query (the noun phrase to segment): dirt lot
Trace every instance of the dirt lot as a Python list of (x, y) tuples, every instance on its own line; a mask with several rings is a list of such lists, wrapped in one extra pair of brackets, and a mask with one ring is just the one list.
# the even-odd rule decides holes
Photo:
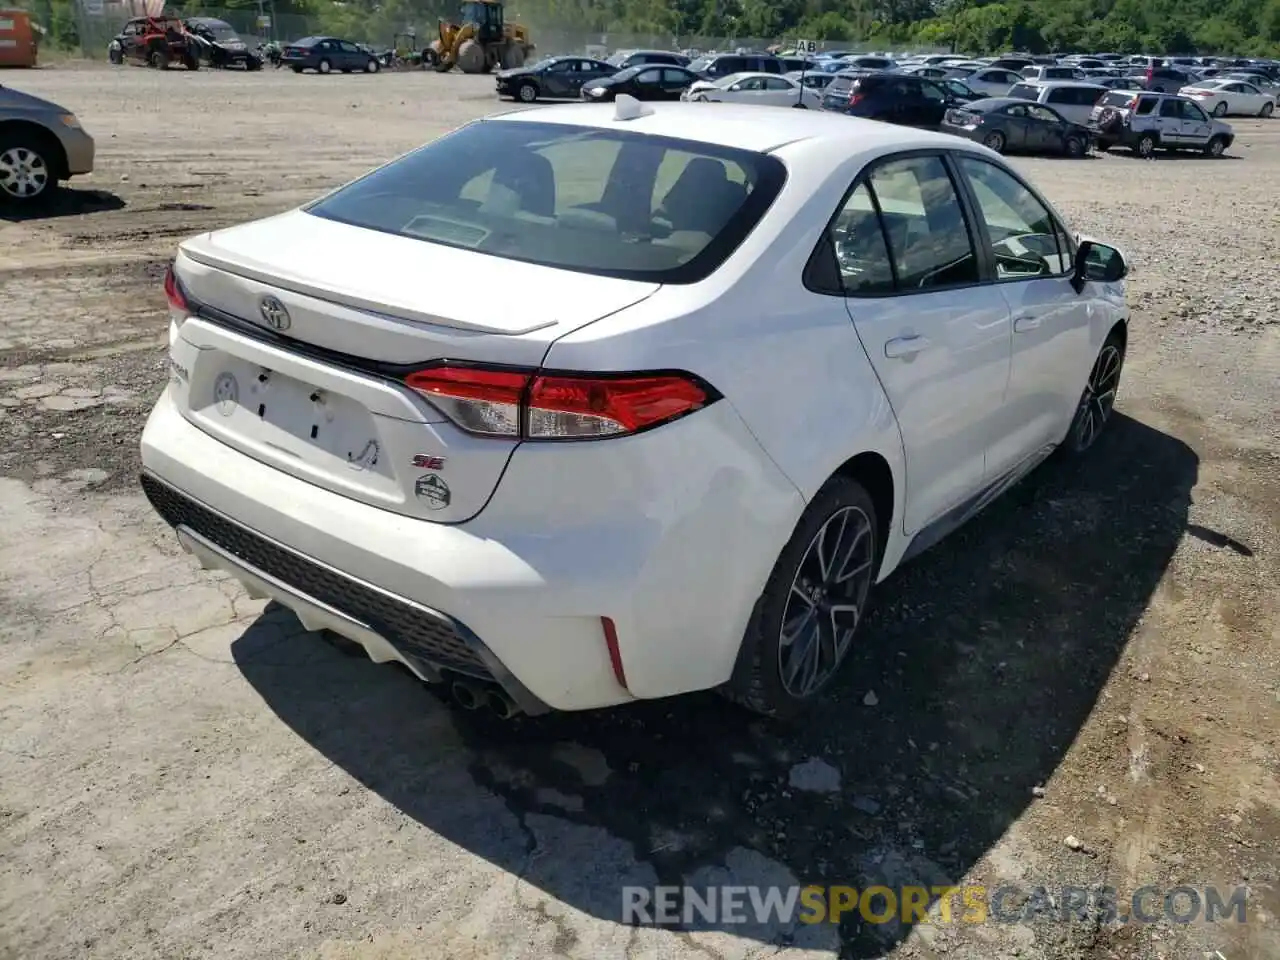
[[(1133, 333), (1118, 421), (1087, 464), (1043, 469), (956, 536), (889, 581), (841, 687), (803, 728), (757, 723), (711, 696), (505, 725), (452, 711), (401, 673), (346, 656), (185, 557), (136, 492), (137, 442), (147, 408), (165, 379), (161, 274), (178, 238), (288, 208), (495, 105), (486, 79), (421, 75), (333, 78), (63, 68), (2, 78), (74, 109), (99, 140), (100, 164), (51, 218), (0, 225), (0, 957), (25, 959), (182, 957), (471, 958), (860, 957), (1280, 957), (1280, 331), (1276, 265), (1280, 121), (1239, 120), (1233, 158), (1018, 160), (1083, 232), (1118, 241), (1132, 256)], [(1124, 898), (1141, 884), (1249, 886), (1248, 923), (1123, 925), (1027, 911), (1013, 922), (817, 926), (663, 931), (619, 925), (622, 884), (789, 883), (1113, 885)]]

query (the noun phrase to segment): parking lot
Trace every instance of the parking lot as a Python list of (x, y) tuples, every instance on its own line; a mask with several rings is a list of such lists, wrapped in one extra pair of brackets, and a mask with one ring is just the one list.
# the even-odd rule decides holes
[[(67, 67), (4, 75), (3, 82), (72, 108), (98, 141), (98, 167), (43, 217), (0, 225), (0, 958), (287, 957), (619, 960), (868, 957), (1280, 957), (1280, 294), (1276, 271), (1280, 120), (1232, 119), (1237, 138), (1227, 158), (1102, 156), (1014, 161), (1082, 232), (1118, 244), (1131, 259), (1132, 334), (1116, 422), (1079, 467), (1045, 466), (968, 526), (881, 586), (874, 614), (834, 693), (800, 725), (761, 722), (711, 695), (510, 723), (452, 709), (401, 671), (349, 656), (186, 557), (137, 491), (138, 440), (148, 408), (166, 380), (163, 271), (182, 237), (285, 210), (467, 120), (496, 110), (491, 78), (419, 73), (334, 77)], [(624, 884), (1083, 885), (1249, 886), (1248, 923), (1113, 924), (1026, 913), (1015, 922), (875, 924), (848, 913), (841, 924), (668, 930), (620, 925)], [(498, 310), (518, 309), (519, 291), (483, 290)], [(450, 278), (420, 276), (424, 291)]]

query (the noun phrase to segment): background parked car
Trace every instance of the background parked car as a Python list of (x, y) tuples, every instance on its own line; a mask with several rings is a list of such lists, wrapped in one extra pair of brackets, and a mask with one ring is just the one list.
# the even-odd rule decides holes
[(0, 9), (0, 67), (36, 67), (38, 58), (38, 32), (33, 26), (29, 15), (26, 11), (13, 9)]
[(824, 90), (834, 78), (834, 75), (818, 71), (794, 71), (783, 75), (809, 88), (820, 91)]
[(678, 53), (667, 51), (640, 50), (618, 51), (606, 58), (606, 62), (620, 70), (635, 66), (650, 64), (663, 64), (684, 67), (690, 62), (690, 58)]
[(823, 108), (853, 116), (931, 129), (936, 129), (941, 123), (946, 110), (958, 102), (938, 84), (925, 78), (892, 73), (866, 72), (861, 74), (838, 74), (824, 92)]
[(1171, 67), (1148, 67), (1139, 77), (1146, 89), (1156, 92), (1164, 92), (1173, 93), (1185, 86), (1192, 84), (1198, 79), (1192, 72)]
[(620, 94), (627, 94), (639, 100), (680, 100), (684, 91), (694, 83), (699, 81), (699, 77), (684, 67), (668, 65), (642, 64), (621, 70), (612, 76), (596, 79), (582, 87), (582, 96), (584, 100), (610, 101)]
[(1208, 79), (1180, 89), (1179, 94), (1194, 101), (1211, 114), (1218, 117), (1236, 115), (1270, 117), (1275, 112), (1276, 98), (1265, 93), (1257, 87), (1242, 81), (1221, 79)]
[(1144, 85), (1139, 81), (1132, 77), (1107, 77), (1089, 81), (1106, 88), (1116, 90), (1138, 90), (1145, 89)]
[(793, 106), (800, 104), (811, 109), (821, 109), (822, 95), (818, 90), (800, 85), (797, 81), (785, 76), (761, 73), (740, 73), (715, 81), (700, 80), (688, 88), (682, 99), (694, 101), (727, 102), (756, 105)]
[(382, 68), (377, 57), (354, 42), (332, 37), (306, 37), (285, 45), (280, 59), (281, 65), (290, 67), (297, 74), (309, 69), (321, 74), (328, 74), (337, 71), (344, 73), (359, 72), (376, 73)]
[(1146, 92), (1132, 94), (1122, 91), (1109, 91), (1093, 109), (1089, 125), (1094, 130), (1098, 149), (1105, 151), (1116, 145), (1126, 146), (1139, 156), (1151, 157), (1157, 149), (1174, 150), (1197, 150), (1213, 157), (1221, 156), (1234, 140), (1234, 132), (1230, 125), (1209, 116), (1199, 105), (1184, 97)]
[(720, 54), (698, 58), (687, 65), (690, 70), (705, 79), (715, 79), (738, 73), (751, 72), (773, 73), (780, 74), (787, 72), (781, 60), (774, 56), (766, 54)]
[(1109, 91), (1106, 87), (1096, 84), (1068, 81), (1023, 82), (1010, 89), (1008, 96), (1033, 101), (1046, 105), (1072, 122), (1088, 124), (1094, 106)]
[(525, 103), (531, 103), (541, 99), (579, 99), (585, 86), (606, 77), (614, 76), (619, 70), (608, 62), (585, 57), (563, 56), (548, 58), (529, 66), (502, 71), (496, 75), (497, 96), (512, 98)]
[(986, 96), (973, 90), (960, 80), (946, 78), (935, 81), (946, 94), (960, 103), (966, 103), (981, 99)]
[(181, 20), (173, 17), (138, 17), (128, 21), (122, 30), (111, 42), (108, 48), (108, 57), (111, 62), (118, 65), (128, 61), (145, 64), (153, 68), (164, 69), (175, 63), (179, 63), (191, 70), (198, 70), (199, 62), (190, 39)]
[(184, 21), (192, 48), (199, 58), (213, 68), (239, 67), (252, 71), (261, 69), (263, 60), (250, 50), (248, 45), (227, 22), (213, 18), (195, 17)]
[(74, 114), (62, 106), (0, 85), (0, 205), (32, 206), (48, 200), (56, 190), (60, 181), (92, 172), (95, 149), (94, 140), (81, 126)]
[(997, 97), (1006, 96), (1012, 86), (1022, 81), (1021, 75), (1011, 70), (1002, 68), (988, 68), (975, 71), (960, 79), (974, 91), (988, 96)]
[(1048, 107), (1016, 98), (986, 98), (949, 109), (941, 126), (942, 131), (982, 143), (996, 152), (1049, 153), (1077, 157), (1086, 155), (1092, 136), (1088, 127), (1069, 121)]

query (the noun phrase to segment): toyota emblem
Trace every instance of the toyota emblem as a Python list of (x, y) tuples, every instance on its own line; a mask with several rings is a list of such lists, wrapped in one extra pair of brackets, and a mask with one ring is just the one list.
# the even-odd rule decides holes
[(291, 324), (291, 318), (283, 303), (273, 296), (267, 296), (262, 298), (259, 306), (261, 315), (267, 324), (273, 329), (279, 331), (287, 330)]

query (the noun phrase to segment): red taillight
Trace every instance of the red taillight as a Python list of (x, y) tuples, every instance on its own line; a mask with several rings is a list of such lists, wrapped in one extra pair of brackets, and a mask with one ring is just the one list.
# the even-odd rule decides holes
[(1154, 75), (1154, 70), (1152, 67), (1148, 67), (1145, 77), (1147, 83), (1151, 83), (1153, 79)]
[(865, 94), (857, 91), (851, 91), (848, 101), (848, 105), (851, 107), (856, 105), (864, 99), (865, 99)]
[(188, 303), (174, 272), (172, 266), (168, 266), (164, 279), (164, 291), (170, 308), (180, 311), (187, 311)]
[(438, 366), (415, 372), (405, 378), (405, 384), (422, 395), (460, 427), (472, 433), (494, 436), (517, 437), (521, 430), (521, 413), (530, 378), (528, 372), (451, 366)]
[(405, 378), (405, 384), (422, 395), (459, 427), (473, 434), (531, 440), (567, 440), (612, 437), (635, 433), (665, 423), (706, 406), (715, 399), (713, 392), (693, 377), (679, 373), (631, 374), (542, 374), (535, 371), (448, 365), (441, 365), (414, 372)]

